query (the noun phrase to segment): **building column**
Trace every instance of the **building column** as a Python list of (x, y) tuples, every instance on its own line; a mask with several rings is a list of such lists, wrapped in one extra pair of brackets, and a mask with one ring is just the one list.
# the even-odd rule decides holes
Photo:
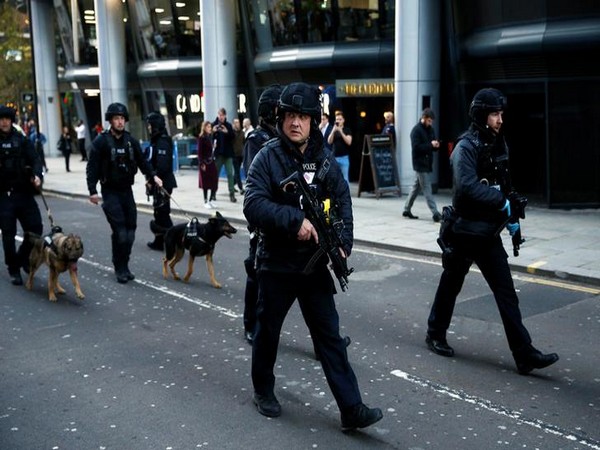
[(37, 98), (37, 115), (38, 129), (48, 138), (44, 150), (47, 156), (55, 156), (59, 153), (54, 144), (60, 137), (62, 123), (61, 119), (60, 100), (57, 78), (56, 52), (54, 44), (55, 35), (54, 28), (54, 21), (49, 19), (52, 15), (52, 4), (44, 0), (32, 0), (30, 4), (31, 10), (31, 24), (35, 71), (35, 75)]
[[(441, 57), (440, 30), (440, 0), (404, 0), (396, 3), (396, 22), (395, 89), (395, 110), (398, 148), (400, 151), (398, 159), (401, 191), (407, 194), (415, 178), (412, 166), (412, 152), (410, 138), (410, 132), (419, 120), (423, 107), (428, 106), (434, 110), (436, 117), (433, 125), (438, 139), (439, 119), (444, 120), (439, 116), (440, 94), (440, 61)], [(437, 185), (437, 155), (435, 155), (432, 183)]]
[(237, 116), (236, 55), (235, 0), (200, 0), (201, 24), (202, 68), (202, 87), (204, 95), (204, 114), (205, 120), (213, 121), (216, 117), (218, 109), (222, 107), (226, 108), (228, 121), (232, 121)]
[(128, 106), (126, 68), (125, 32), (123, 10), (124, 6), (122, 0), (94, 0), (98, 46), (99, 87), (100, 91), (102, 115), (110, 103), (118, 102)]

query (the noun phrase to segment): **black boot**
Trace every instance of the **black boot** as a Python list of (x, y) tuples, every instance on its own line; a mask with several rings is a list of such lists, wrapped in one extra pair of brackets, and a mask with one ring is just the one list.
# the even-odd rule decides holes
[(515, 363), (520, 374), (525, 375), (536, 369), (541, 369), (550, 366), (559, 360), (558, 354), (554, 353), (544, 354), (531, 346), (530, 349), (524, 352), (519, 352), (514, 354)]
[(18, 269), (14, 271), (9, 271), (9, 275), (11, 279), (11, 283), (16, 286), (24, 285), (23, 284), (23, 280), (19, 269)]
[(359, 428), (365, 428), (377, 422), (384, 417), (380, 408), (369, 408), (362, 403), (359, 404), (345, 410), (341, 414), (342, 432), (350, 431)]

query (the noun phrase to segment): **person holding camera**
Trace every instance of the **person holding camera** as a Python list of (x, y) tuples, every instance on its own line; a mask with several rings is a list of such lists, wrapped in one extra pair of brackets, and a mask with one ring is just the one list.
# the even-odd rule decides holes
[[(498, 89), (486, 88), (477, 92), (472, 100), (469, 111), (471, 122), (469, 129), (458, 138), (456, 146), (451, 156), (454, 190), (452, 201), (456, 219), (444, 244), (452, 250), (445, 251), (442, 260), (444, 268), (429, 316), (426, 343), (431, 351), (439, 355), (449, 357), (454, 356), (454, 349), (447, 344), (446, 333), (449, 327), (457, 297), (472, 263), (476, 263), (492, 291), (503, 323), (508, 343), (519, 373), (523, 374), (554, 364), (559, 358), (556, 353), (544, 354), (532, 346), (532, 340), (523, 323), (518, 300), (507, 259), (507, 255), (499, 235), (505, 224), (511, 236), (519, 231), (519, 225), (511, 211), (520, 205), (511, 204), (510, 198), (519, 198), (512, 190), (508, 161), (508, 148), (501, 132), (506, 101), (504, 96)], [(445, 220), (442, 227), (447, 225)]]
[[(214, 153), (217, 170), (217, 174), (220, 175), (221, 169), (224, 165), (227, 176), (230, 201), (234, 203), (237, 201), (235, 195), (235, 181), (233, 160), (234, 158), (234, 138), (235, 134), (231, 123), (227, 121), (227, 114), (225, 108), (219, 108), (216, 120), (212, 124), (212, 133), (214, 141)], [(211, 203), (216, 201), (216, 190), (213, 191), (210, 199)]]
[(335, 116), (335, 124), (327, 139), (328, 144), (331, 145), (336, 159), (342, 171), (343, 176), (347, 183), (349, 181), (349, 158), (352, 142), (352, 134), (350, 128), (345, 126), (345, 119), (342, 111), (336, 111)]

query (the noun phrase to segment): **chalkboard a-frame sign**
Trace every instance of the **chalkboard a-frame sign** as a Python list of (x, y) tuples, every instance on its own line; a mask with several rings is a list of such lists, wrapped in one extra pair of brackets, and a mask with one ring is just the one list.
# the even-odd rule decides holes
[(364, 172), (369, 169), (365, 167), (370, 164), (375, 195), (378, 199), (383, 193), (394, 193), (400, 196), (401, 192), (400, 190), (399, 179), (396, 161), (395, 148), (391, 136), (385, 134), (365, 135), (364, 138), (358, 188), (358, 198), (363, 190)]

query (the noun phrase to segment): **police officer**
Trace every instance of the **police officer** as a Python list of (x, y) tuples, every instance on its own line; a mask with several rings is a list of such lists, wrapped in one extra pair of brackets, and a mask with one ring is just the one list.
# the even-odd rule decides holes
[[(173, 170), (173, 142), (166, 129), (166, 124), (163, 115), (158, 112), (151, 112), (146, 118), (147, 127), (150, 135), (150, 145), (148, 149), (147, 157), (156, 173), (160, 177), (163, 182), (163, 188), (169, 195), (165, 195), (163, 191), (155, 187), (149, 191), (153, 196), (154, 219), (156, 224), (163, 229), (167, 229), (174, 226), (170, 216), (171, 209), (170, 200), (170, 196), (177, 185)], [(162, 251), (164, 246), (164, 235), (157, 232), (153, 241), (146, 244), (152, 249)]]
[[(429, 316), (426, 343), (434, 353), (444, 356), (453, 356), (455, 350), (447, 344), (446, 336), (457, 297), (472, 263), (477, 264), (493, 293), (501, 316), (509, 346), (512, 352), (519, 373), (524, 374), (549, 366), (559, 359), (557, 353), (543, 354), (532, 346), (530, 336), (522, 321), (518, 298), (514, 286), (505, 251), (499, 233), (503, 225), (511, 215), (511, 203), (508, 196), (512, 191), (508, 162), (508, 148), (501, 132), (506, 101), (505, 96), (497, 89), (488, 88), (478, 91), (471, 102), (469, 114), (472, 121), (468, 130), (460, 136), (451, 157), (454, 187), (453, 204), (457, 217), (453, 226), (449, 244), (452, 249), (443, 260), (444, 268)], [(506, 225), (511, 235), (517, 232), (520, 226), (517, 222)]]
[(335, 287), (327, 265), (327, 258), (320, 258), (308, 273), (304, 271), (317, 249), (317, 232), (301, 208), (298, 197), (279, 188), (279, 183), (293, 172), (300, 171), (320, 200), (330, 199), (333, 213), (344, 222), (341, 238), (345, 248), (339, 250), (343, 256), (349, 256), (353, 242), (353, 217), (349, 188), (333, 155), (324, 151), (322, 135), (318, 127), (321, 115), (320, 90), (303, 83), (292, 83), (282, 91), (277, 112), (277, 127), (279, 136), (265, 144), (252, 163), (249, 172), (243, 210), (249, 224), (260, 230), (256, 261), (259, 292), (256, 329), (253, 343), (252, 378), (254, 389), (253, 399), (260, 414), (274, 418), (281, 414), (281, 407), (274, 393), (275, 376), (273, 372), (282, 324), (293, 302), (297, 299), (319, 355), (326, 378), (341, 412), (342, 430), (368, 427), (383, 418), (380, 408), (369, 408), (363, 404), (355, 375), (348, 360), (345, 342), (339, 333), (339, 319), (334, 300)]
[[(252, 161), (263, 145), (277, 134), (276, 127), (276, 118), (277, 106), (281, 92), (281, 87), (278, 85), (273, 85), (264, 90), (259, 99), (258, 106), (259, 125), (247, 135), (243, 151), (244, 156), (243, 161), (245, 174), (248, 174), (250, 165)], [(243, 320), (246, 340), (251, 343), (253, 339), (256, 321), (256, 307), (258, 296), (258, 285), (256, 277), (255, 263), (256, 249), (258, 239), (258, 235), (256, 231), (253, 227), (249, 227), (250, 236), (249, 247), (249, 254), (244, 262), (247, 275), (245, 291)]]
[(144, 157), (138, 141), (131, 136), (125, 129), (125, 124), (129, 118), (127, 108), (122, 103), (112, 103), (107, 108), (104, 119), (110, 124), (110, 128), (99, 134), (93, 141), (86, 171), (90, 202), (97, 205), (100, 201), (97, 190), (97, 184), (100, 180), (102, 197), (102, 208), (111, 227), (112, 259), (118, 283), (126, 283), (135, 278), (131, 272), (128, 265), (132, 248), (134, 242), (137, 223), (137, 211), (131, 186), (132, 186), (138, 166), (146, 177), (147, 182), (162, 187), (162, 180), (157, 176), (150, 163)]
[(18, 220), (24, 232), (31, 232), (41, 236), (43, 228), (40, 211), (34, 195), (41, 185), (43, 177), (41, 161), (32, 144), (25, 136), (13, 127), (16, 117), (16, 111), (12, 108), (0, 104), (0, 226), (5, 259), (12, 285), (22, 285), (21, 266), (27, 273), (29, 268), (29, 256), (32, 246), (28, 241), (24, 239), (17, 252), (15, 241)]

